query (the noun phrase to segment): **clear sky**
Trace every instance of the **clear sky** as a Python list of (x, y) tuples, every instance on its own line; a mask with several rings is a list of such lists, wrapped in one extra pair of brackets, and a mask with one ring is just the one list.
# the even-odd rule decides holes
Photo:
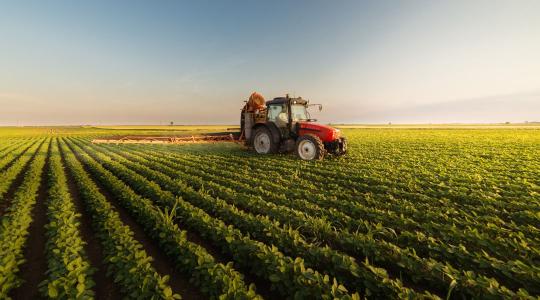
[(377, 123), (511, 122), (540, 120), (540, 1), (456, 1), (99, 1), (0, 1), (0, 125), (101, 124), (158, 124), (173, 121), (178, 124), (236, 124), (243, 101), (254, 91), (260, 91), (267, 99), (290, 93), (324, 105), (324, 111), (316, 116), (323, 122)]

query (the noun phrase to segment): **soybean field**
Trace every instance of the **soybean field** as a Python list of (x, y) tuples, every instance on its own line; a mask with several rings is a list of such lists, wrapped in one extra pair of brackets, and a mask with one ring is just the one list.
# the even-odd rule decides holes
[(92, 144), (91, 139), (104, 135), (124, 134), (135, 129), (73, 128), (2, 128), (0, 132), (0, 298), (25, 299), (56, 298), (63, 299), (485, 299), (540, 299), (540, 129), (532, 127), (516, 128), (346, 128), (342, 131), (349, 141), (350, 151), (347, 156), (307, 162), (286, 154), (259, 156), (234, 143), (176, 145), (132, 144)]

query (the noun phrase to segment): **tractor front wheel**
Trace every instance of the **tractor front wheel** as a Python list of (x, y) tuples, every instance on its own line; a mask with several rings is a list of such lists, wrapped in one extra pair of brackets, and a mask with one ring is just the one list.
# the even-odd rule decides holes
[(324, 144), (318, 136), (311, 134), (307, 134), (298, 138), (296, 144), (296, 155), (303, 160), (321, 160), (324, 158), (325, 152)]
[(344, 137), (343, 136), (340, 140), (335, 153), (337, 156), (341, 156), (346, 154), (347, 152), (348, 146), (348, 142), (346, 138)]

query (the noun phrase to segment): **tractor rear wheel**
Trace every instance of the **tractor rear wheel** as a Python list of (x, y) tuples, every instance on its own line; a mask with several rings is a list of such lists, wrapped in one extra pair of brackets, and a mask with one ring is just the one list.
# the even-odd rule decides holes
[(324, 144), (318, 136), (311, 134), (307, 134), (298, 138), (296, 144), (296, 154), (303, 160), (321, 160), (324, 158), (325, 152)]
[(274, 140), (271, 132), (268, 128), (264, 127), (260, 127), (254, 130), (253, 141), (252, 145), (256, 152), (260, 154), (266, 154), (277, 153), (279, 145)]

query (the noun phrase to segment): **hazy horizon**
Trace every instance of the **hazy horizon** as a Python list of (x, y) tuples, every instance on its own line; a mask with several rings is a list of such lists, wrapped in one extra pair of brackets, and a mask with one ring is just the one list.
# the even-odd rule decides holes
[(0, 12), (0, 125), (62, 125), (169, 124), (236, 124), (244, 100), (255, 90), (269, 99), (289, 93), (324, 105), (323, 112), (313, 114), (323, 123), (396, 124), (492, 123), (540, 121), (540, 1), (411, 1), (334, 1), (217, 2), (205, 1), (179, 2), (99, 1), (85, 2), (53, 1), (49, 2), (31, 1), (4, 3)]

